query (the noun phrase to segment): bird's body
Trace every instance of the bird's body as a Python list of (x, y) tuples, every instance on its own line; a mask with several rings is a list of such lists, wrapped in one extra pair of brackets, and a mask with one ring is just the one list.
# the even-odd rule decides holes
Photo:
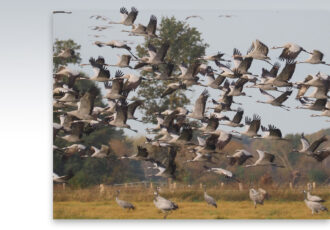
[(327, 99), (316, 99), (315, 101), (309, 102), (306, 101), (301, 98), (299, 100), (302, 104), (302, 106), (299, 106), (295, 108), (298, 109), (305, 109), (317, 111), (324, 111), (322, 110), (326, 109), (327, 103)]
[(321, 211), (328, 211), (328, 209), (323, 205), (318, 202), (308, 201), (310, 200), (305, 199), (304, 201), (307, 207), (312, 211), (312, 215), (314, 215), (314, 213), (317, 213)]
[(94, 58), (90, 58), (89, 61), (92, 66), (94, 71), (94, 74), (91, 78), (90, 76), (90, 80), (100, 82), (105, 82), (109, 81), (110, 76), (110, 72), (104, 65), (97, 62)]
[(252, 201), (253, 201), (255, 209), (257, 206), (257, 204), (263, 205), (264, 201), (266, 197), (267, 193), (264, 189), (260, 189), (256, 190), (252, 188), (249, 191), (249, 196)]
[(292, 150), (297, 152), (311, 156), (313, 155), (313, 154), (317, 149), (323, 142), (327, 141), (327, 137), (325, 136), (323, 136), (315, 141), (311, 144), (310, 143), (306, 138), (304, 135), (302, 132), (300, 140), (302, 145), (302, 146), (300, 150)]
[(325, 202), (325, 200), (324, 200), (318, 196), (314, 195), (312, 195), (311, 196), (310, 191), (304, 191), (306, 190), (302, 191), (305, 193), (308, 201), (317, 202)]
[(251, 165), (247, 165), (243, 167), (249, 168), (247, 167), (265, 166), (271, 166), (282, 167), (284, 166), (280, 166), (275, 163), (274, 164), (275, 156), (275, 155), (265, 151), (257, 150), (256, 150), (258, 154), (259, 157), (257, 161), (255, 161), (255, 163)]
[(165, 213), (164, 218), (165, 220), (170, 212), (175, 210), (179, 208), (177, 204), (159, 195), (158, 187), (157, 189), (154, 193), (154, 197), (153, 202), (157, 209), (158, 209)]
[(186, 89), (186, 85), (184, 84), (180, 81), (181, 82), (176, 83), (178, 82), (168, 84), (168, 85), (165, 91), (162, 93), (161, 98), (163, 98), (168, 95), (170, 95), (176, 91), (180, 89)]
[(75, 123), (71, 123), (71, 129), (70, 133), (66, 135), (61, 137), (63, 139), (67, 141), (68, 142), (79, 142), (81, 140), (83, 132), (84, 127), (84, 123), (82, 122), (77, 122)]
[(72, 171), (73, 170), (69, 170), (68, 174), (63, 176), (59, 176), (55, 173), (53, 173), (53, 182), (58, 183), (68, 183), (66, 182), (74, 176), (74, 175)]
[(90, 156), (93, 158), (101, 158), (99, 159), (105, 158), (109, 156), (109, 146), (105, 145), (101, 145), (101, 149), (99, 149), (93, 146), (91, 147), (93, 150), (94, 151), (92, 155)]
[(99, 47), (101, 47), (108, 46), (112, 48), (123, 49), (127, 50), (134, 58), (138, 58), (132, 53), (130, 45), (129, 47), (127, 43), (128, 42), (116, 40), (112, 40), (107, 42), (95, 41), (94, 44)]
[(145, 26), (141, 24), (136, 24), (138, 25), (132, 24), (132, 29), (131, 31), (127, 31), (123, 30), (123, 32), (129, 32), (129, 35), (140, 36), (153, 37), (157, 37), (156, 32), (157, 23), (157, 19), (155, 15), (151, 15), (150, 18), (149, 22), (147, 26)]
[(204, 118), (204, 116), (206, 105), (207, 98), (209, 97), (208, 91), (206, 90), (204, 90), (197, 100), (196, 100), (193, 112), (188, 114), (187, 116), (191, 118), (198, 119), (200, 119), (199, 120)]
[(291, 61), (296, 59), (297, 57), (302, 51), (308, 53), (305, 49), (298, 45), (294, 43), (286, 43), (285, 45), (281, 46), (275, 46), (271, 48), (274, 49), (283, 49), (282, 52), (279, 57), (280, 60), (284, 60)]
[(163, 162), (158, 161), (151, 158), (148, 160), (151, 161), (154, 165), (155, 167), (158, 171), (158, 173), (153, 176), (159, 177), (174, 178), (175, 178), (176, 166), (175, 160), (177, 153), (176, 147), (170, 146), (167, 151), (168, 151), (166, 156), (164, 160), (161, 161)]
[(148, 158), (148, 154), (149, 156), (147, 149), (141, 146), (137, 146), (138, 152), (136, 154), (129, 156), (125, 156), (121, 157), (121, 159), (125, 159), (140, 160), (147, 160)]
[(259, 89), (261, 93), (269, 97), (269, 100), (264, 102), (259, 100), (256, 102), (260, 103), (264, 103), (271, 104), (271, 105), (280, 107), (286, 109), (284, 110), (288, 110), (290, 108), (282, 105), (282, 103), (287, 100), (290, 95), (292, 94), (292, 90), (288, 90), (281, 94), (280, 96), (276, 97), (276, 98), (264, 90), (263, 89)]
[(130, 127), (130, 125), (126, 124), (128, 115), (128, 106), (126, 101), (124, 101), (116, 105), (116, 107), (115, 111), (116, 111), (112, 117), (112, 119), (109, 123), (110, 126), (113, 126), (121, 128), (126, 128), (131, 130), (135, 132), (138, 132)]
[(86, 146), (81, 144), (72, 144), (72, 145), (62, 148), (62, 149), (64, 153), (64, 157), (67, 158), (75, 154), (79, 154), (83, 153), (86, 148)]
[(273, 125), (269, 125), (268, 128), (267, 128), (263, 126), (261, 126), (262, 131), (266, 133), (262, 138), (270, 140), (287, 140), (282, 137), (282, 133), (280, 129), (277, 128)]
[(121, 208), (126, 209), (129, 211), (130, 210), (135, 210), (135, 206), (129, 202), (119, 199), (119, 196), (120, 192), (121, 191), (117, 190), (117, 194), (115, 199), (117, 204), (121, 207)]
[(324, 55), (321, 51), (317, 50), (313, 50), (310, 57), (307, 60), (300, 62), (297, 63), (301, 63), (318, 64), (322, 64), (328, 65), (330, 64), (326, 64), (325, 60), (324, 62), (323, 59)]
[(314, 215), (314, 213), (317, 213), (321, 211), (328, 211), (328, 209), (323, 205), (319, 202), (323, 202), (324, 200), (317, 196), (312, 196), (308, 190), (308, 192), (304, 191), (303, 190), (304, 194), (304, 198), (305, 197), (304, 201), (307, 207), (312, 211), (312, 215)]
[(217, 204), (215, 199), (209, 195), (208, 195), (206, 191), (206, 187), (204, 185), (204, 199), (208, 205), (210, 205), (216, 208), (217, 208)]
[(317, 87), (323, 87), (329, 84), (330, 78), (330, 76), (326, 74), (320, 72), (315, 75), (308, 75), (310, 76), (307, 81), (306, 80), (303, 84), (305, 85)]
[(75, 51), (72, 49), (68, 49), (70, 48), (66, 49), (65, 49), (61, 51), (58, 55), (54, 56), (54, 57), (58, 58), (62, 58), (67, 59), (73, 57), (75, 55)]
[(232, 120), (224, 121), (226, 122), (222, 124), (225, 125), (233, 127), (243, 127), (243, 124), (240, 123), (243, 117), (244, 111), (243, 109), (239, 107), (237, 110), (236, 114), (235, 115)]
[[(242, 132), (239, 132), (242, 135), (247, 136), (252, 138), (255, 137), (259, 137), (260, 135), (258, 134), (259, 128), (260, 130), (261, 119), (259, 115), (254, 114), (252, 120), (251, 118), (245, 117), (246, 131)], [(231, 132), (238, 133), (237, 131), (234, 130)]]
[(146, 65), (157, 65), (162, 64), (164, 63), (164, 59), (170, 46), (168, 42), (164, 42), (159, 49), (155, 49), (157, 48), (151, 44), (148, 45), (148, 56), (142, 57), (143, 58), (139, 59), (139, 63), (133, 68), (136, 69), (137, 69), (142, 67)]
[(134, 7), (132, 7), (130, 12), (129, 13), (125, 7), (121, 7), (123, 8), (120, 8), (120, 12), (122, 19), (120, 22), (109, 22), (109, 24), (121, 24), (127, 26), (132, 26), (134, 23), (138, 14), (138, 10)]
[(75, 117), (81, 120), (94, 120), (94, 118), (92, 115), (93, 110), (94, 106), (94, 101), (96, 97), (97, 91), (97, 89), (92, 87), (89, 91), (84, 94), (80, 99), (77, 110), (74, 110), (66, 113), (69, 115)]
[(265, 44), (258, 40), (254, 40), (252, 44), (247, 54), (248, 55), (242, 56), (245, 58), (251, 58), (260, 60), (264, 61), (268, 63), (270, 63), (271, 62), (267, 61), (271, 59), (267, 56), (269, 51), (268, 47)]
[(223, 175), (226, 178), (232, 179), (238, 182), (238, 180), (237, 180), (232, 172), (228, 170), (221, 168), (209, 168), (206, 166), (203, 167), (207, 169), (207, 172), (212, 172), (219, 175)]
[(241, 165), (250, 158), (253, 158), (253, 155), (249, 152), (243, 149), (239, 150), (235, 150), (237, 151), (232, 155), (231, 156), (229, 155), (225, 156), (229, 159), (229, 164), (231, 165), (235, 165), (237, 162), (237, 165)]
[(117, 63), (114, 65), (106, 65), (109, 66), (116, 66), (122, 68), (133, 68), (128, 64), (130, 64), (131, 58), (132, 56), (130, 55), (124, 54), (120, 56), (118, 54), (119, 59)]
[(306, 98), (324, 99), (328, 99), (329, 96), (327, 95), (329, 90), (329, 86), (328, 84), (323, 86), (317, 87), (315, 87), (314, 91), (310, 94), (305, 97)]
[(124, 76), (123, 72), (122, 72), (119, 70), (117, 70), (115, 76), (115, 78), (110, 82), (112, 82), (111, 86), (109, 82), (105, 82), (104, 84), (106, 89), (110, 90), (109, 91), (106, 95), (105, 98), (107, 98), (109, 100), (125, 99), (127, 96), (128, 95), (124, 95), (124, 79), (122, 79), (122, 76)]
[(292, 77), (295, 71), (296, 66), (296, 62), (294, 62), (288, 61), (285, 66), (280, 73), (281, 74), (266, 77), (266, 79), (264, 83), (262, 84), (268, 84), (272, 85), (276, 87), (291, 87), (292, 85), (292, 83), (288, 81), (292, 78)]

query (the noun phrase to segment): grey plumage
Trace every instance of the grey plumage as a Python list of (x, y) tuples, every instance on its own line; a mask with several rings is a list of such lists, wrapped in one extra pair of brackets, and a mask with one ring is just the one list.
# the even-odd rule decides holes
[(129, 202), (122, 200), (121, 200), (118, 198), (120, 193), (119, 189), (118, 191), (117, 189), (116, 202), (117, 204), (124, 209), (127, 209), (128, 211), (131, 210), (135, 210), (135, 206)]
[(253, 201), (255, 209), (257, 206), (257, 204), (263, 205), (265, 199), (267, 195), (267, 193), (264, 189), (258, 188), (260, 189), (256, 190), (253, 188), (252, 187), (249, 191), (249, 196), (252, 201)]
[(204, 186), (204, 198), (207, 204), (212, 206), (216, 208), (217, 208), (217, 204), (214, 198), (207, 194), (206, 190), (206, 186)]
[(307, 194), (305, 193), (304, 192), (305, 197), (304, 201), (307, 207), (312, 211), (312, 216), (315, 213), (317, 213), (321, 211), (328, 211), (328, 209), (323, 205), (318, 202), (308, 200), (307, 198)]
[(158, 209), (165, 213), (164, 218), (165, 220), (167, 217), (167, 216), (170, 212), (179, 208), (177, 204), (169, 200), (164, 198), (159, 195), (159, 188), (157, 187), (156, 191), (154, 193), (154, 198), (153, 202), (157, 209)]

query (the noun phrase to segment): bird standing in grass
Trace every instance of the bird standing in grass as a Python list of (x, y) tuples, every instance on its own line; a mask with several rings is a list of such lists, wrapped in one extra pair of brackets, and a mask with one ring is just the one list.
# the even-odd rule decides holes
[(118, 198), (120, 193), (120, 190), (117, 190), (116, 201), (119, 206), (124, 209), (127, 209), (128, 211), (131, 210), (135, 210), (135, 206), (129, 202), (122, 200), (121, 200)]
[(217, 208), (217, 204), (214, 198), (207, 194), (206, 190), (206, 186), (205, 185), (203, 186), (204, 192), (204, 198), (207, 204), (212, 206), (216, 208)]
[(251, 200), (252, 200), (254, 204), (254, 208), (258, 207), (257, 206), (257, 204), (263, 205), (264, 201), (267, 196), (267, 192), (263, 189), (259, 188), (260, 189), (256, 190), (253, 188), (252, 187), (249, 191), (249, 196)]
[(179, 208), (178, 205), (171, 201), (164, 198), (159, 195), (159, 187), (157, 187), (155, 192), (154, 193), (154, 199), (153, 201), (155, 206), (160, 210), (165, 213), (164, 218), (165, 219), (167, 218), (168, 214), (175, 210)]
[(328, 211), (328, 209), (323, 205), (318, 202), (309, 200), (308, 198), (308, 194), (304, 191), (304, 197), (305, 197), (304, 201), (307, 207), (312, 211), (312, 215), (314, 215), (314, 213), (318, 213), (320, 211)]

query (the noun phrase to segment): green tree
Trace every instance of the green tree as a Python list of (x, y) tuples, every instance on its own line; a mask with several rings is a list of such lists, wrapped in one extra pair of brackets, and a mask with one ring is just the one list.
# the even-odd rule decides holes
[[(165, 58), (165, 62), (170, 62), (177, 65), (183, 62), (189, 64), (193, 62), (196, 58), (205, 54), (205, 50), (208, 46), (201, 37), (201, 33), (194, 27), (190, 27), (185, 21), (179, 21), (174, 17), (169, 18), (167, 17), (163, 17), (159, 26), (159, 38), (146, 38), (142, 45), (138, 45), (136, 49), (139, 57), (141, 57), (147, 54), (147, 47), (149, 43), (153, 44), (157, 49), (166, 41), (170, 42), (170, 47)], [(155, 122), (155, 118), (153, 115), (155, 112), (162, 111), (169, 108), (171, 109), (179, 106), (183, 106), (191, 102), (183, 92), (178, 91), (167, 97), (160, 100), (160, 95), (166, 88), (166, 86), (172, 81), (164, 81), (152, 80), (143, 82), (140, 86), (138, 92), (139, 97), (143, 97), (146, 101), (142, 107), (144, 111), (144, 116), (143, 120), (147, 122)], [(141, 74), (145, 76), (151, 73), (142, 72)], [(175, 69), (174, 74), (179, 72)]]
[(56, 39), (53, 46), (53, 56), (54, 56), (58, 55), (61, 51), (69, 48), (74, 50), (75, 51), (75, 55), (69, 58), (63, 59), (65, 58), (58, 58), (54, 57), (53, 60), (53, 70), (55, 73), (60, 65), (75, 64), (79, 64), (81, 61), (80, 54), (78, 51), (81, 47), (79, 44), (75, 43), (72, 39), (66, 40), (60, 40)]

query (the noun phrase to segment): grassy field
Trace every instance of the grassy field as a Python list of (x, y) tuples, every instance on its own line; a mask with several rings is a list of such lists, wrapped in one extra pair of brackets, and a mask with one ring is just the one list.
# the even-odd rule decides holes
[[(217, 209), (208, 205), (203, 202), (178, 202), (179, 209), (168, 215), (168, 219), (330, 219), (330, 213), (326, 212), (312, 215), (303, 202), (293, 201), (295, 202), (284, 202), (266, 201), (265, 204), (254, 209), (252, 202), (246, 201), (232, 202), (234, 201), (219, 201)], [(93, 202), (86, 202), (68, 201), (66, 202), (54, 202), (54, 219), (162, 219), (164, 215), (156, 209), (152, 202), (132, 202), (138, 208), (133, 211), (127, 211), (120, 208), (115, 201)], [(329, 207), (330, 205), (328, 201), (325, 205)]]
[[(249, 199), (248, 190), (239, 191), (237, 190), (221, 190), (218, 188), (212, 188), (208, 189), (208, 193), (218, 200), (218, 209), (208, 206), (203, 200), (203, 194), (202, 190), (197, 188), (171, 190), (164, 188), (161, 195), (175, 202), (179, 205), (179, 209), (168, 215), (168, 219), (330, 219), (330, 212), (325, 212), (313, 215), (304, 203), (301, 189), (293, 190), (275, 189), (267, 188), (270, 196), (263, 206), (258, 206), (255, 210), (252, 203)], [(120, 208), (116, 203), (114, 199), (117, 188), (111, 188), (100, 194), (97, 187), (86, 189), (63, 189), (58, 187), (54, 189), (53, 214), (54, 219), (162, 219), (164, 214), (157, 210), (152, 201), (152, 189), (142, 188), (121, 188), (120, 198), (131, 202), (136, 206), (136, 210), (129, 212)], [(323, 188), (312, 192), (317, 195), (328, 201), (323, 204), (330, 209), (330, 192), (329, 188)]]

